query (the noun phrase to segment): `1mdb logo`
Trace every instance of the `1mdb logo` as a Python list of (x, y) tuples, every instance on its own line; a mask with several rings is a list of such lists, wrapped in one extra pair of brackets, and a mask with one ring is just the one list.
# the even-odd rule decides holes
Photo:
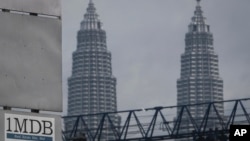
[(5, 114), (5, 141), (16, 141), (27, 140), (46, 141), (54, 141), (54, 133), (55, 131), (54, 118), (41, 117), (29, 116), (23, 115), (9, 114)]
[(230, 141), (249, 141), (250, 137), (250, 125), (231, 125), (230, 128)]

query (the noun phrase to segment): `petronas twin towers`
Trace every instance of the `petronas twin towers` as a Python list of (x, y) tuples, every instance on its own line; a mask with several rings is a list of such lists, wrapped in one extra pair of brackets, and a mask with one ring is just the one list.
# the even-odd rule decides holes
[[(177, 105), (186, 105), (199, 103), (203, 103), (215, 101), (223, 101), (223, 80), (219, 77), (218, 56), (214, 51), (213, 42), (213, 35), (210, 30), (210, 26), (205, 23), (205, 18), (201, 9), (200, 0), (197, 0), (198, 4), (194, 13), (191, 23), (188, 28), (188, 33), (186, 33), (185, 44), (185, 52), (181, 56), (181, 77), (177, 81)], [(197, 106), (193, 106), (189, 109), (192, 116), (197, 122), (197, 123), (201, 123), (207, 109), (207, 105), (199, 105)], [(192, 121), (184, 120), (181, 128), (183, 133), (192, 131), (191, 122)], [(219, 103), (215, 105), (219, 113), (223, 118), (224, 112), (223, 103)], [(208, 122), (208, 128), (212, 129), (216, 128), (216, 124), (219, 121), (215, 119)], [(216, 113), (213, 111), (210, 118), (216, 117)], [(177, 115), (181, 109), (177, 109)]]
[[(90, 0), (87, 11), (81, 24), (81, 27), (77, 35), (77, 49), (73, 54), (72, 76), (68, 80), (68, 115), (90, 114), (117, 111), (116, 82), (116, 78), (112, 75), (111, 58), (111, 53), (107, 50), (106, 39), (106, 33), (102, 28), (102, 24), (98, 18), (93, 2)], [(177, 83), (177, 105), (191, 104), (223, 100), (223, 80), (219, 77), (218, 62), (218, 55), (214, 52), (213, 43), (213, 36), (210, 30), (210, 26), (206, 24), (203, 15), (200, 4), (200, 0), (197, 0), (198, 4), (191, 22), (188, 33), (186, 34), (185, 45), (186, 43), (185, 51), (181, 56), (181, 76)], [(205, 107), (199, 106), (189, 110), (195, 118), (201, 118), (205, 112)], [(98, 116), (85, 119), (90, 128), (97, 128), (99, 119)], [(108, 140), (113, 138), (107, 129), (103, 137), (103, 140)], [(69, 120), (65, 120), (65, 127), (69, 129), (73, 126), (73, 122)], [(218, 110), (222, 116), (223, 114), (223, 104), (217, 106)], [(114, 116), (113, 119), (118, 127), (119, 123), (119, 117)], [(185, 128), (189, 128), (189, 124), (187, 121)], [(177, 113), (180, 111), (177, 108)]]
[[(91, 114), (109, 112), (117, 111), (116, 88), (116, 78), (112, 75), (111, 58), (111, 52), (107, 50), (106, 39), (106, 32), (102, 28), (102, 24), (98, 18), (94, 5), (91, 0), (87, 9), (87, 13), (84, 15), (84, 19), (81, 23), (81, 27), (77, 35), (77, 50), (73, 54), (72, 76), (68, 80), (68, 115)], [(96, 116), (87, 117), (86, 115), (85, 120), (90, 130), (98, 128), (99, 121), (101, 120), (99, 116), (95, 115)], [(109, 140), (113, 139), (113, 135), (110, 135), (110, 131), (107, 130), (102, 132), (102, 140)], [(70, 120), (66, 120), (65, 123), (66, 130), (69, 130), (73, 128), (73, 124), (74, 122)], [(120, 118), (115, 116), (111, 118), (113, 119), (114, 123), (118, 124)], [(104, 128), (107, 128), (107, 124)]]

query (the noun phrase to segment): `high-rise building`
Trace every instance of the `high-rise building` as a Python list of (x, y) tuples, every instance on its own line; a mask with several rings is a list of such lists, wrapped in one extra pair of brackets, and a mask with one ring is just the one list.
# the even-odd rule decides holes
[[(98, 17), (94, 3), (90, 0), (88, 6), (87, 11), (81, 24), (80, 29), (77, 34), (77, 50), (73, 52), (73, 56), (72, 75), (68, 80), (68, 116), (74, 115), (87, 114), (91, 114), (117, 111), (116, 83), (116, 78), (112, 75), (111, 58), (111, 52), (107, 50), (106, 37), (106, 32), (102, 28), (102, 24)], [(99, 123), (101, 117), (97, 116), (93, 116), (87, 117), (87, 116), (83, 118), (87, 124), (89, 129), (94, 132), (98, 127)], [(113, 139), (114, 135), (110, 132), (108, 123), (106, 123), (103, 128), (101, 140), (106, 140)], [(65, 119), (65, 126), (66, 130), (71, 130), (75, 119)], [(117, 125), (120, 119), (115, 115), (111, 117), (113, 122)], [(83, 130), (86, 127), (79, 127)]]
[[(200, 5), (200, 0), (197, 0), (197, 4), (195, 12), (191, 22), (188, 27), (188, 31), (185, 37), (185, 52), (181, 56), (181, 77), (177, 81), (177, 105), (193, 104), (200, 103), (210, 102), (215, 101), (223, 101), (223, 80), (219, 77), (218, 56), (214, 51), (213, 42), (213, 35), (210, 27), (205, 21), (205, 17), (203, 16), (203, 12)], [(197, 106), (189, 107), (190, 112), (193, 118), (199, 123), (200, 123), (205, 114), (208, 105), (199, 105)], [(181, 133), (190, 132), (192, 129), (191, 124), (189, 120), (184, 120), (181, 129)], [(218, 119), (213, 119), (215, 112), (216, 111), (211, 111), (211, 116), (209, 121), (207, 125), (208, 128), (215, 128), (217, 123)], [(215, 105), (221, 117), (224, 113), (223, 104), (221, 103)], [(177, 114), (181, 113), (180, 112), (180, 108), (177, 109)]]

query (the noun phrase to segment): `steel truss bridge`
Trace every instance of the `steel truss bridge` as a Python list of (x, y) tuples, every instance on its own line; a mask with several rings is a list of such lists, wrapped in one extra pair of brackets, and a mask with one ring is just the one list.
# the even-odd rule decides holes
[[(156, 107), (152, 108), (131, 110), (115, 112), (103, 113), (85, 115), (67, 116), (62, 118), (66, 119), (70, 119), (74, 121), (74, 125), (71, 130), (63, 131), (63, 139), (67, 141), (80, 135), (84, 133), (87, 139), (88, 137), (88, 141), (99, 141), (105, 128), (105, 123), (108, 123), (109, 127), (106, 127), (112, 133), (115, 138), (114, 141), (148, 141), (165, 140), (187, 138), (194, 140), (201, 140), (205, 138), (210, 138), (211, 141), (216, 139), (222, 141), (226, 141), (228, 140), (230, 125), (250, 125), (250, 97), (245, 99), (229, 100), (223, 101), (219, 101), (207, 103), (201, 103), (197, 104), (176, 106), (160, 107)], [(207, 106), (205, 113), (202, 118), (196, 119), (191, 115), (190, 109), (195, 106), (202, 106)], [(90, 117), (92, 116), (99, 116), (100, 120), (97, 128), (92, 129), (88, 127), (84, 117)], [(188, 120), (191, 130), (182, 134), (181, 129), (184, 120)], [(121, 116), (122, 120), (121, 124), (118, 126), (113, 122), (111, 117), (117, 115)], [(218, 103), (224, 103), (224, 115), (220, 115), (216, 107)], [(207, 128), (210, 121), (216, 119), (218, 121), (215, 129)], [(178, 115), (176, 115), (177, 111), (177, 107), (180, 111)]]

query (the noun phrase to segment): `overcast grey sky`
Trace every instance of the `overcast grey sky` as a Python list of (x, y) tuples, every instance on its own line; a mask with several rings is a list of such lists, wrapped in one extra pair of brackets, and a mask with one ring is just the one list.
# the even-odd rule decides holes
[[(103, 27), (107, 33), (107, 44), (108, 48), (112, 53), (112, 60), (113, 74), (117, 79), (117, 84), (118, 110), (124, 110), (129, 109), (176, 105), (176, 98), (177, 92), (176, 85), (176, 81), (180, 76), (180, 56), (184, 51), (184, 39), (196, 5), (196, 0), (93, 0), (98, 13), (103, 24)], [(224, 81), (224, 99), (230, 99), (250, 97), (250, 0), (202, 0), (201, 5), (208, 23), (214, 36), (214, 47), (216, 52), (219, 56), (219, 65), (220, 75)], [(63, 42), (63, 67), (64, 107), (66, 107), (67, 91), (67, 78), (71, 75), (72, 53), (76, 48), (76, 35), (79, 28), (88, 4), (88, 0), (62, 0)]]

